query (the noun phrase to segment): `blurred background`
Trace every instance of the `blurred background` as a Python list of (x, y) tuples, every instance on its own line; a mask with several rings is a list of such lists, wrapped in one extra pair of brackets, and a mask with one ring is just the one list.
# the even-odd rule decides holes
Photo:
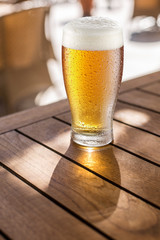
[(119, 21), (124, 30), (125, 54), (123, 81), (127, 80), (156, 71), (160, 70), (160, 0), (65, 0), (0, 0), (0, 116), (2, 116), (36, 106), (48, 104), (66, 98), (61, 67), (61, 53), (62, 31), (64, 24), (73, 19), (83, 16), (105, 16)]

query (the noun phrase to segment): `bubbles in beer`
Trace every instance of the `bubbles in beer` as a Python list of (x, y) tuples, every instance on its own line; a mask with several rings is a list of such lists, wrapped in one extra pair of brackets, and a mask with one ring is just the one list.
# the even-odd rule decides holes
[(122, 73), (122, 65), (114, 63), (117, 61), (122, 63), (123, 57), (123, 48), (113, 50), (97, 51), (89, 51), (77, 50), (63, 47), (63, 53), (66, 57), (63, 61), (64, 80), (66, 88), (67, 93), (72, 111), (74, 127), (81, 129), (80, 128), (85, 126), (88, 131), (98, 129), (109, 128), (109, 124), (106, 119), (112, 114), (110, 110), (114, 104), (116, 95), (117, 94), (118, 84), (117, 83), (121, 81)]

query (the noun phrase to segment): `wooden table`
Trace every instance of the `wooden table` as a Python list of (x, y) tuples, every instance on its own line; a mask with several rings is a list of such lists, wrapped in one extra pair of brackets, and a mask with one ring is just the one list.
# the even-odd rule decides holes
[(86, 239), (91, 240), (114, 239), (139, 240), (160, 239), (160, 142), (159, 138), (160, 132), (160, 120), (159, 116), (160, 108), (160, 72), (158, 72), (123, 83), (121, 88), (114, 118), (114, 130), (115, 140), (113, 144), (103, 147), (96, 151), (89, 151), (70, 142), (70, 113), (68, 104), (66, 100), (46, 106), (35, 108), (22, 112), (0, 118), (0, 158), (1, 162), (0, 175), (0, 239), (16, 239), (72, 240)]

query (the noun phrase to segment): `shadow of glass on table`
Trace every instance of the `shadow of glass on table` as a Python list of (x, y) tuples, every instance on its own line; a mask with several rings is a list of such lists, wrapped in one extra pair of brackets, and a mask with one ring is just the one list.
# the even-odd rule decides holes
[[(71, 141), (70, 145), (65, 155), (68, 156), (72, 152), (74, 159), (78, 164), (75, 164), (68, 160), (63, 158), (60, 160), (53, 172), (47, 192), (51, 192), (56, 198), (61, 200), (61, 202), (65, 202), (65, 205), (77, 214), (84, 218), (88, 221), (92, 223), (100, 222), (106, 219), (112, 215), (116, 208), (120, 193), (120, 189), (109, 183), (103, 179), (104, 172), (108, 171), (108, 174), (112, 175), (111, 178), (115, 180), (121, 186), (121, 181), (119, 167), (113, 151), (113, 147), (111, 145), (97, 149), (81, 147)], [(101, 172), (101, 175), (95, 173), (97, 172)]]

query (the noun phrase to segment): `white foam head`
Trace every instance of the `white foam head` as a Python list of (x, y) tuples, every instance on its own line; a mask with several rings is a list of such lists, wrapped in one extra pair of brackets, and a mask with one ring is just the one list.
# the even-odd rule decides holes
[(62, 45), (65, 47), (73, 49), (82, 50), (110, 50), (122, 47), (123, 45), (123, 39), (122, 30), (120, 26), (114, 21), (108, 18), (102, 17), (82, 17), (84, 18), (79, 18), (68, 23), (64, 26), (63, 32), (63, 36)]

